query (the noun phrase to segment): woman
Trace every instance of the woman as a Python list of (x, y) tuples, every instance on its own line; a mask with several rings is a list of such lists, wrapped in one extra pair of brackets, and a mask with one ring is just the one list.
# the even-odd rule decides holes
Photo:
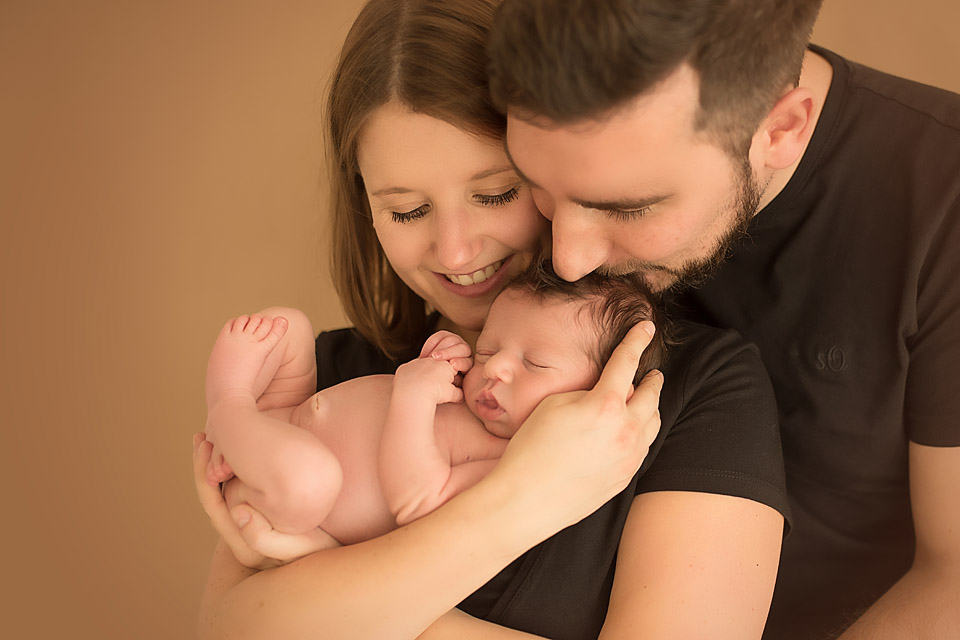
[[(639, 354), (650, 337), (634, 330), (612, 357), (594, 391), (555, 396), (542, 403), (511, 442), (499, 464), (483, 481), (427, 516), (385, 536), (359, 544), (317, 552), (282, 566), (256, 571), (276, 564), (263, 556), (290, 559), (315, 548), (309, 537), (289, 538), (266, 530), (262, 519), (241, 506), (235, 512), (241, 532), (216, 493), (198, 481), (202, 501), (223, 538), (215, 555), (201, 613), (201, 637), (217, 638), (243, 631), (246, 637), (469, 638), (532, 637), (515, 629), (550, 637), (684, 636), (759, 637), (772, 592), (786, 507), (772, 394), (756, 355), (728, 334), (685, 325), (678, 329), (684, 339), (662, 376), (649, 375), (635, 391), (630, 384)], [(346, 39), (332, 87), (328, 111), (334, 209), (334, 278), (346, 310), (358, 330), (323, 333), (316, 343), (321, 387), (363, 374), (391, 372), (437, 327), (455, 331), (472, 343), (504, 278), (525, 264), (538, 246), (545, 226), (503, 150), (504, 118), (491, 107), (486, 94), (483, 46), (496, 2), (476, 0), (370, 0)], [(210, 445), (199, 443), (194, 468), (204, 469)], [(693, 415), (708, 415), (716, 429), (694, 428)], [(736, 457), (718, 455), (723, 448), (738, 450)], [(749, 402), (750, 415), (741, 415), (742, 402)], [(650, 447), (641, 475), (635, 473)]]

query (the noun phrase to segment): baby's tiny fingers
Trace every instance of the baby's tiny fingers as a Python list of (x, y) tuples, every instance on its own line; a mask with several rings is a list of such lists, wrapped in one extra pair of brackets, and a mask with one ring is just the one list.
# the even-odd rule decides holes
[(456, 357), (448, 360), (452, 367), (459, 373), (468, 371), (472, 368), (473, 360), (471, 357)]

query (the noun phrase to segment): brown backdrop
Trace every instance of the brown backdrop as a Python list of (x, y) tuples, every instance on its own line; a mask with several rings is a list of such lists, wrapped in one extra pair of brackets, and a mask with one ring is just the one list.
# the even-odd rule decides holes
[[(83, 3), (33, 0), (0, 5), (0, 275), (2, 283), (0, 338), (3, 400), (2, 537), (7, 592), (1, 596), (5, 638), (189, 638), (214, 536), (194, 498), (189, 469), (191, 433), (203, 427), (202, 380), (208, 348), (225, 317), (277, 303), (305, 308), (319, 330), (344, 323), (326, 271), (319, 108), (332, 58), (358, 6), (359, 0), (255, 2), (89, 0)], [(960, 69), (953, 31), (960, 22), (960, 5), (953, 0), (827, 0), (815, 40), (855, 59), (943, 87), (960, 91)]]

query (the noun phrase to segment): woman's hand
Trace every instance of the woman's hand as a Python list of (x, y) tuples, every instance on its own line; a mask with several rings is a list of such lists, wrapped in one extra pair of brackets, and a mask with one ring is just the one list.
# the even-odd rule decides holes
[(524, 488), (521, 508), (530, 510), (521, 520), (531, 526), (544, 526), (547, 536), (586, 517), (625, 488), (642, 463), (660, 427), (658, 404), (664, 377), (658, 370), (648, 373), (634, 390), (632, 383), (642, 352), (652, 338), (654, 327), (649, 321), (633, 327), (611, 356), (594, 388), (590, 390), (558, 394), (546, 398), (530, 416), (510, 442), (499, 464), (490, 475), (512, 474), (507, 486)]
[(248, 504), (236, 506), (232, 509), (228, 507), (218, 487), (210, 486), (207, 481), (207, 470), (213, 451), (213, 445), (207, 441), (203, 433), (194, 434), (193, 443), (194, 447), (193, 460), (195, 485), (198, 497), (213, 526), (241, 564), (254, 569), (266, 569), (286, 564), (321, 549), (340, 545), (337, 541), (319, 528), (304, 534), (287, 534), (276, 531), (260, 513)]

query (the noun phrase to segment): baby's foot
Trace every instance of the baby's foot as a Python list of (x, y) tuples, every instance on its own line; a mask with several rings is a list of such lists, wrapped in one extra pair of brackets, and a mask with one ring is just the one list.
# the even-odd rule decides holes
[(279, 316), (272, 318), (253, 315), (239, 317), (227, 322), (217, 338), (208, 363), (206, 385), (207, 408), (213, 408), (219, 401), (229, 397), (248, 397), (254, 399), (254, 385), (269, 355), (278, 345), (288, 326), (286, 318)]

